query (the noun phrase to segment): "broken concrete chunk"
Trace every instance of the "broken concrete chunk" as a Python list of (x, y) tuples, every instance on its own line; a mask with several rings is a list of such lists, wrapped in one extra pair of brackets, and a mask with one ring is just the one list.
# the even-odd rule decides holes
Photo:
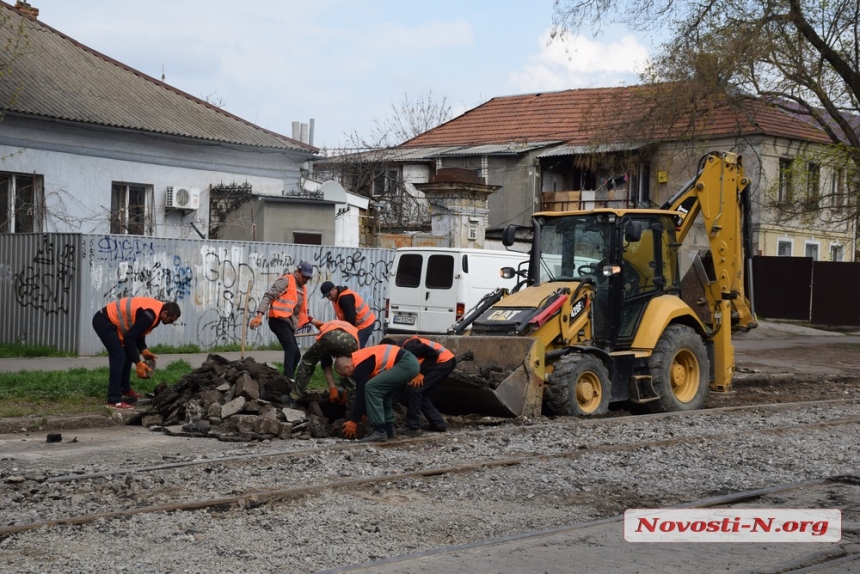
[(246, 371), (237, 377), (234, 387), (234, 396), (242, 396), (249, 400), (255, 400), (260, 398), (259, 385)]
[(295, 409), (289, 408), (283, 408), (282, 411), (286, 421), (291, 423), (295, 423), (303, 421), (307, 418), (307, 414), (303, 411)]
[(222, 404), (221, 413), (221, 418), (227, 418), (234, 415), (239, 412), (244, 408), (246, 401), (244, 397), (238, 397), (223, 405)]

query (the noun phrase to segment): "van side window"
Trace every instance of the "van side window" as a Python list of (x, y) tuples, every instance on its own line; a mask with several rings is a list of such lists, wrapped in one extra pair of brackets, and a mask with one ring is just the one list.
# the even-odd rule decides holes
[(416, 288), (420, 286), (423, 257), (419, 254), (408, 254), (400, 257), (395, 278), (395, 284), (400, 287)]
[(428, 265), (425, 280), (425, 284), (428, 289), (449, 289), (453, 286), (454, 270), (454, 260), (453, 256), (447, 255), (431, 255), (428, 260)]

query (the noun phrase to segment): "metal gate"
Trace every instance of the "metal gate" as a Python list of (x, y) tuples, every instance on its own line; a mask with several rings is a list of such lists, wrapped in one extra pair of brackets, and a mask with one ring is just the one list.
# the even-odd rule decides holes
[(842, 262), (815, 262), (813, 269), (813, 282), (811, 312), (811, 323), (821, 325), (834, 325), (855, 326), (860, 325), (860, 269), (860, 263)]
[(755, 256), (753, 260), (754, 298), (755, 310), (758, 316), (763, 318), (808, 321), (810, 317), (810, 307), (812, 290), (813, 258), (766, 256)]

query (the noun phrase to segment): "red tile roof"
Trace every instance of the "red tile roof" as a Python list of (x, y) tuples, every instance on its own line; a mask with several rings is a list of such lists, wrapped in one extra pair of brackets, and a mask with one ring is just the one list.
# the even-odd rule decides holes
[[(630, 86), (628, 87), (586, 89), (497, 97), (436, 128), (430, 130), (404, 143), (400, 147), (471, 145), (482, 144), (497, 144), (510, 142), (559, 141), (572, 145), (589, 145), (615, 143), (670, 141), (690, 137), (694, 131), (697, 136), (711, 138), (758, 134), (825, 143), (831, 143), (824, 132), (760, 100), (749, 98), (743, 99), (741, 105), (730, 105), (727, 100), (714, 104), (698, 115), (693, 128), (687, 127), (689, 114), (677, 115), (670, 120), (657, 105), (661, 86)], [(654, 120), (663, 114), (668, 119)]]

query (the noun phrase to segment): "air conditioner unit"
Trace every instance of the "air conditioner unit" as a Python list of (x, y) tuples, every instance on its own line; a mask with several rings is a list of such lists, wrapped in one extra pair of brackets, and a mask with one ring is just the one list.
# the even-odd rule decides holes
[(168, 186), (166, 196), (166, 207), (170, 209), (197, 210), (200, 206), (200, 190), (197, 188), (193, 188), (186, 186)]

